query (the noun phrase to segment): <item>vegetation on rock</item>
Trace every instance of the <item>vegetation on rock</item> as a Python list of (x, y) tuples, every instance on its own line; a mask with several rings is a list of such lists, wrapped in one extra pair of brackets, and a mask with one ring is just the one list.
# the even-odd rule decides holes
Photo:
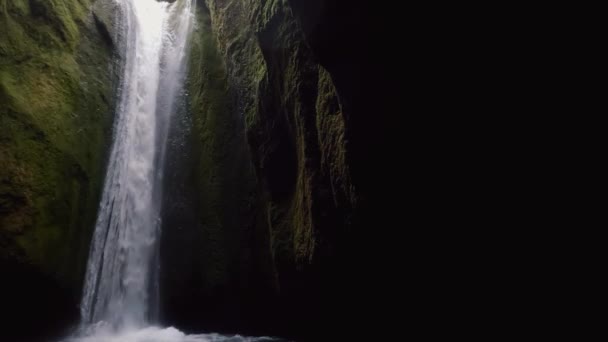
[[(315, 334), (325, 316), (317, 314), (331, 307), (322, 299), (333, 290), (333, 280), (340, 275), (338, 255), (343, 256), (341, 242), (349, 233), (358, 199), (352, 182), (347, 152), (345, 114), (331, 75), (316, 59), (288, 3), (284, 1), (231, 0), (225, 1), (199, 1), (199, 27), (193, 38), (189, 73), (194, 142), (199, 214), (198, 257), (199, 281), (183, 289), (190, 299), (199, 303), (184, 309), (194, 322), (196, 316), (208, 329), (251, 330), (256, 333)], [(171, 324), (180, 324), (177, 318)]]
[[(31, 273), (40, 272), (51, 285), (42, 283), (37, 286), (58, 287), (68, 290), (71, 303), (62, 303), (75, 310), (88, 252), (88, 241), (94, 224), (103, 175), (105, 156), (109, 143), (112, 116), (113, 78), (111, 60), (112, 53), (95, 23), (90, 11), (91, 2), (87, 0), (0, 0), (0, 128), (0, 231), (0, 256), (3, 264), (18, 267)], [(31, 288), (18, 282), (27, 280), (15, 278), (3, 283), (8, 289)], [(11, 303), (28, 294), (19, 292), (12, 295)]]

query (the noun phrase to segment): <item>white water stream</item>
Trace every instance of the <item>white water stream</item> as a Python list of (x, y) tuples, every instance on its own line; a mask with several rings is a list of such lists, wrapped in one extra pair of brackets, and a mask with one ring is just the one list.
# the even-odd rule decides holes
[(118, 19), (123, 72), (117, 110), (113, 145), (110, 157), (97, 221), (91, 244), (81, 308), (82, 325), (78, 332), (65, 341), (96, 342), (192, 342), (215, 341), (262, 341), (268, 338), (227, 337), (215, 334), (187, 335), (173, 328), (161, 328), (152, 325), (157, 317), (158, 299), (158, 249), (160, 237), (160, 206), (162, 195), (162, 174), (169, 124), (176, 99), (182, 90), (189, 37), (194, 25), (195, 0), (179, 0), (171, 4), (152, 0), (112, 0), (117, 2), (120, 8)]

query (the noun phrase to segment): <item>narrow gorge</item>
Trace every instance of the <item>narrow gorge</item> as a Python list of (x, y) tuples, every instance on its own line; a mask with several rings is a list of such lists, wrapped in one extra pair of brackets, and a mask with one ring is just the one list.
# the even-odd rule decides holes
[(382, 264), (377, 242), (386, 234), (379, 213), (385, 210), (380, 192), (390, 186), (383, 173), (387, 150), (380, 146), (389, 113), (381, 49), (376, 42), (381, 24), (375, 7), (358, 0), (0, 0), (0, 304), (1, 341), (63, 341), (68, 342), (337, 341), (363, 337), (361, 329), (367, 322)]

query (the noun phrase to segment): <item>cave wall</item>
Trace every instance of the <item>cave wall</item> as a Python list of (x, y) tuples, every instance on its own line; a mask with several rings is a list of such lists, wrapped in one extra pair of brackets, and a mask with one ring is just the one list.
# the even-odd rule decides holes
[(94, 6), (90, 0), (1, 0), (0, 5), (0, 125), (0, 270), (1, 275), (0, 294), (4, 326), (9, 328), (1, 334), (30, 334), (29, 338), (63, 326), (68, 321), (77, 317), (77, 308), (88, 252), (89, 239), (94, 225), (103, 177), (106, 152), (110, 144), (112, 118), (114, 73), (112, 64), (113, 46), (108, 23), (112, 6)]
[[(193, 78), (201, 80), (201, 103), (192, 103), (204, 148), (213, 149), (214, 139), (221, 139), (229, 131), (243, 132), (246, 138), (221, 151), (230, 155), (238, 151), (249, 157), (242, 159), (241, 170), (253, 168), (255, 188), (248, 197), (256, 220), (253, 236), (245, 230), (230, 231), (208, 222), (199, 227), (211, 241), (227, 242), (235, 231), (241, 236), (221, 248), (201, 245), (201, 253), (212, 253), (216, 249), (220, 255), (207, 255), (209, 264), (224, 265), (226, 260), (249, 260), (249, 274), (255, 274), (246, 280), (230, 279), (223, 298), (234, 297), (223, 321), (235, 323), (222, 329), (257, 333), (275, 334), (303, 339), (335, 338), (344, 327), (343, 321), (353, 323), (361, 299), (355, 299), (369, 281), (360, 276), (369, 264), (365, 262), (361, 231), (370, 216), (366, 210), (369, 194), (364, 191), (371, 185), (364, 166), (372, 143), (365, 143), (366, 136), (374, 140), (373, 122), (364, 134), (353, 116), (375, 114), (371, 109), (374, 91), (366, 94), (362, 83), (368, 71), (356, 70), (363, 67), (370, 68), (364, 53), (348, 45), (358, 39), (365, 44), (366, 36), (352, 37), (343, 46), (331, 43), (345, 38), (343, 32), (330, 25), (336, 13), (331, 11), (330, 2), (311, 2), (308, 4), (277, 0), (217, 0), (198, 1), (199, 8), (204, 12), (203, 37), (195, 38), (195, 44), (203, 44), (213, 57), (196, 58), (196, 51), (192, 54), (190, 74), (216, 67), (211, 83), (204, 74)], [(197, 172), (205, 180), (217, 170), (215, 175), (233, 181), (246, 177), (250, 183), (249, 171), (235, 174), (232, 165), (216, 157)], [(213, 184), (198, 184), (201, 198), (217, 191), (240, 198), (244, 195), (220, 182)], [(360, 23), (355, 19), (361, 9), (357, 3), (351, 9), (355, 12), (345, 21), (336, 21), (351, 26)], [(216, 213), (229, 207), (221, 202), (217, 208), (202, 205), (200, 209)], [(219, 130), (209, 117), (232, 122)], [(241, 271), (239, 268), (223, 269), (218, 273), (230, 275)], [(233, 284), (256, 285), (256, 291), (247, 291)], [(201, 282), (201, 287), (209, 286), (210, 279)], [(208, 115), (223, 108), (221, 115)], [(235, 309), (242, 318), (235, 321)], [(373, 94), (364, 101), (358, 97)], [(206, 159), (210, 152), (200, 152)], [(336, 47), (334, 56), (329, 48)]]
[(257, 325), (251, 322), (251, 309), (263, 305), (265, 297), (274, 292), (270, 260), (264, 221), (259, 209), (261, 205), (254, 169), (246, 140), (241, 109), (234, 89), (229, 85), (227, 71), (214, 38), (208, 8), (200, 2), (196, 10), (196, 25), (191, 37), (187, 76), (185, 82), (185, 96), (181, 99), (179, 109), (173, 115), (166, 170), (165, 199), (163, 205), (163, 236), (161, 244), (161, 319), (164, 324), (177, 326), (188, 331), (210, 330), (215, 331), (228, 331)]

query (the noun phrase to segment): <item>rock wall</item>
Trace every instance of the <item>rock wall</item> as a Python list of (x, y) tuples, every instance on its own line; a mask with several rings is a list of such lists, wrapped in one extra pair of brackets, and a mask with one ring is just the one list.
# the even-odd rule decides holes
[(99, 7), (94, 16), (90, 0), (1, 0), (0, 5), (0, 136), (0, 269), (2, 276), (0, 295), (2, 311), (11, 317), (3, 325), (20, 333), (33, 335), (61, 327), (63, 323), (75, 318), (88, 252), (88, 244), (96, 216), (96, 211), (102, 185), (106, 152), (110, 143), (115, 78), (112, 65), (113, 45), (106, 20), (112, 16)]
[[(207, 328), (283, 335), (306, 339), (336, 338), (344, 324), (336, 321), (357, 322), (355, 306), (362, 302), (355, 298), (370, 280), (360, 277), (361, 270), (369, 267), (370, 256), (365, 256), (363, 228), (372, 221), (371, 197), (373, 186), (366, 164), (372, 161), (373, 142), (380, 132), (373, 122), (364, 127), (361, 118), (380, 110), (378, 90), (374, 89), (373, 69), (366, 50), (360, 51), (355, 44), (358, 38), (363, 47), (370, 38), (369, 26), (358, 21), (363, 14), (362, 3), (306, 2), (274, 0), (208, 0), (198, 1), (201, 33), (194, 40), (190, 76), (197, 81), (193, 118), (203, 149), (196, 152), (205, 161), (197, 172), (201, 208), (206, 218), (199, 228), (203, 235), (199, 253), (206, 254), (200, 270), (216, 269), (216, 278), (200, 278), (200, 290), (219, 304), (205, 308), (205, 301), (196, 302), (199, 308), (186, 310), (194, 317), (207, 317), (197, 322)], [(209, 201), (215, 194), (248, 201), (250, 217), (255, 217), (255, 225), (242, 225), (236, 230), (227, 229), (218, 213), (238, 214), (226, 202)], [(234, 172), (234, 163), (223, 159), (220, 155), (243, 155), (238, 172)], [(251, 183), (250, 167), (254, 170), (254, 187), (230, 187), (236, 181)], [(208, 288), (222, 279), (222, 296)], [(247, 260), (246, 267), (228, 267), (226, 263)], [(225, 139), (241, 132), (246, 135), (246, 140), (234, 139), (227, 143)], [(345, 12), (335, 13), (337, 5), (345, 6)], [(201, 59), (197, 43), (207, 55)], [(238, 190), (253, 189), (248, 196)], [(211, 149), (220, 154), (210, 158)], [(207, 316), (217, 317), (217, 322)]]
[(270, 265), (270, 250), (266, 248), (268, 241), (264, 224), (265, 218), (259, 213), (261, 204), (237, 95), (229, 84), (227, 72), (214, 38), (207, 7), (201, 3), (197, 8), (197, 25), (191, 38), (188, 76), (186, 80), (186, 95), (182, 108), (174, 114), (170, 137), (163, 215), (163, 237), (161, 247), (161, 282), (162, 316), (164, 323), (193, 331), (204, 329), (228, 331), (244, 325), (250, 326), (251, 313), (247, 311), (264, 303), (264, 294), (272, 293), (272, 272), (268, 272)]

